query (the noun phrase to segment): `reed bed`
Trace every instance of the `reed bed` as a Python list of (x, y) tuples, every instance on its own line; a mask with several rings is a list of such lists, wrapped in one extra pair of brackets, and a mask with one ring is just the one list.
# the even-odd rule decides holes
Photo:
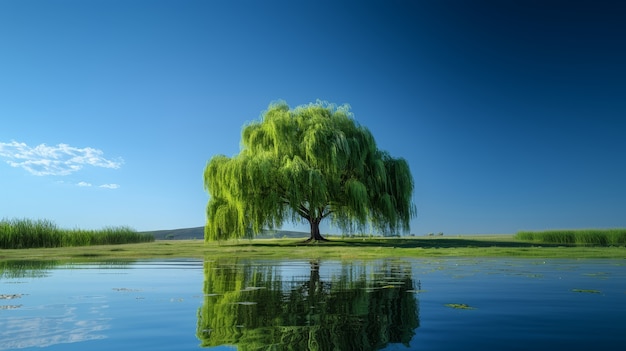
[(569, 230), (528, 231), (521, 231), (515, 234), (515, 238), (519, 240), (539, 242), (543, 243), (571, 245), (606, 246), (626, 246), (626, 229), (620, 228), (616, 229), (591, 229)]
[(129, 227), (124, 226), (114, 227), (108, 227), (98, 230), (66, 229), (58, 228), (54, 222), (48, 220), (14, 219), (4, 219), (0, 221), (0, 249), (12, 249), (45, 248), (77, 246), (103, 245), (137, 243), (154, 241), (154, 236), (150, 234), (140, 233)]

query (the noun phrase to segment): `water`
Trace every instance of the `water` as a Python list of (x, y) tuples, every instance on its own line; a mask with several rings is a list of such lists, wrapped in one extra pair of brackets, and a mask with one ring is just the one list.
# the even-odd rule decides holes
[(622, 350), (626, 342), (626, 260), (504, 259), (441, 259), (385, 260), (356, 262), (316, 261), (180, 260), (60, 264), (54, 262), (0, 263), (0, 350), (111, 350), (117, 348), (139, 350), (439, 350), (590, 350)]

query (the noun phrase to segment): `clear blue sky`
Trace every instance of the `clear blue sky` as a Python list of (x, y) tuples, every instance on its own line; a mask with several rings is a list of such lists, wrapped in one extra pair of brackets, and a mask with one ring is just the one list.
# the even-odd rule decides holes
[(319, 99), (339, 104), (350, 103), (356, 120), (371, 130), (381, 148), (408, 161), (416, 183), (414, 198), (418, 213), (412, 224), (412, 233), (443, 232), (447, 234), (499, 233), (556, 228), (626, 227), (626, 6), (620, 2), (518, 1), (162, 1), (73, 0), (41, 1), (3, 0), (0, 5), (0, 218), (50, 219), (64, 229), (128, 225), (140, 231), (204, 226), (207, 199), (201, 178), (205, 164), (215, 154), (238, 154), (242, 125), (258, 118), (272, 101), (283, 99), (292, 107)]

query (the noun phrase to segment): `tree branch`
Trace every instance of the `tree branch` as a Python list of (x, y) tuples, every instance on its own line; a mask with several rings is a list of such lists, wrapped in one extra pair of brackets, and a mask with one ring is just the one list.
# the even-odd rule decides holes
[(310, 219), (310, 212), (304, 205), (300, 204), (297, 210), (297, 213), (301, 215), (303, 217), (307, 219)]

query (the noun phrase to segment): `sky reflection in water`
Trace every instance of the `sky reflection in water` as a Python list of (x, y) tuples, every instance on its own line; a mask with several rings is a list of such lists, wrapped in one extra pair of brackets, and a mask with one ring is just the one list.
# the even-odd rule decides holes
[(486, 259), (467, 259), (384, 260), (363, 262), (309, 261), (202, 261), (186, 260), (126, 262), (57, 265), (52, 262), (14, 265), (6, 262), (0, 264), (0, 350), (109, 350), (118, 347), (139, 350), (232, 350), (236, 344), (240, 350), (252, 350), (273, 344), (279, 350), (306, 347), (370, 350), (435, 350), (464, 349), (551, 350), (556, 348), (620, 350), (626, 341), (626, 269), (624, 260), (586, 260)]

